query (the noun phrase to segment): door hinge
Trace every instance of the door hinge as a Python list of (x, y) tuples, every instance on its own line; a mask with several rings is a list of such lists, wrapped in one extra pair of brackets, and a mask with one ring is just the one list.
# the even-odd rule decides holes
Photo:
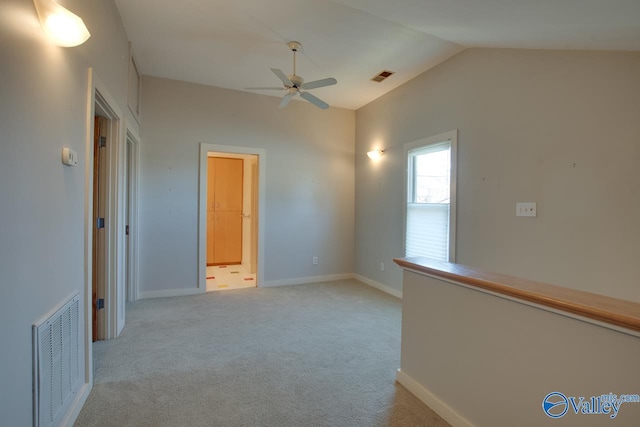
[(107, 140), (106, 136), (100, 136), (99, 139), (99, 148), (103, 148), (106, 147)]
[(96, 223), (96, 227), (97, 229), (101, 229), (105, 227), (105, 222), (104, 218), (97, 218)]
[(126, 225), (125, 228), (125, 233), (128, 237), (129, 233), (129, 225)]
[(96, 306), (98, 310), (103, 309), (104, 309), (104, 299), (102, 298), (98, 298), (96, 302)]

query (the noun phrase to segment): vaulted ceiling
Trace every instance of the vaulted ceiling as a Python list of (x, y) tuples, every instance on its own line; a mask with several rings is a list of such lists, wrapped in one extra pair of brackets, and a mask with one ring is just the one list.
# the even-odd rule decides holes
[[(640, 0), (272, 0), (195, 0), (179, 1), (137, 0), (116, 0), (141, 74), (174, 79), (239, 90), (256, 86), (277, 86), (282, 84), (269, 68), (279, 68), (287, 74), (292, 73), (292, 54), (286, 43), (293, 40), (303, 43), (297, 62), (297, 74), (309, 81), (335, 76), (339, 83), (335, 86), (313, 89), (312, 93), (333, 106), (357, 109), (430, 68), (469, 47), (640, 51)], [(384, 69), (396, 72), (381, 84), (369, 79)], [(274, 91), (252, 91), (280, 97), (285, 93)]]

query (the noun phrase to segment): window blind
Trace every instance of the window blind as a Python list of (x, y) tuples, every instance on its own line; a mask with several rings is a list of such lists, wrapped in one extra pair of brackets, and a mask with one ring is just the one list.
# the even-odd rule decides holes
[(449, 262), (450, 214), (450, 179), (450, 168), (451, 164), (450, 153), (451, 146), (450, 142), (446, 141), (415, 148), (408, 152), (408, 193), (406, 215), (406, 228), (405, 253), (407, 257), (422, 256)]
[(406, 257), (417, 256), (423, 256), (444, 261), (448, 261), (449, 257), (449, 204), (421, 204), (409, 203), (407, 206), (407, 220)]

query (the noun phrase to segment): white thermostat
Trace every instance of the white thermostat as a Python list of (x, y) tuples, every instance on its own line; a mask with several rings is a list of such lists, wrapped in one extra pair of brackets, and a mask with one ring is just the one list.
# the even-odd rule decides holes
[(62, 152), (62, 163), (68, 166), (76, 166), (78, 161), (77, 158), (77, 153), (69, 148), (65, 147)]

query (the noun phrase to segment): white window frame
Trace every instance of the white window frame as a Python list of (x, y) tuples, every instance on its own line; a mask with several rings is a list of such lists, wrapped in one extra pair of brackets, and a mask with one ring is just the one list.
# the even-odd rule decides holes
[(450, 178), (450, 198), (449, 221), (449, 262), (455, 262), (456, 258), (456, 214), (457, 186), (456, 182), (457, 172), (457, 130), (453, 130), (433, 136), (404, 144), (405, 160), (404, 186), (403, 213), (403, 251), (406, 257), (407, 221), (407, 204), (412, 190), (409, 185), (409, 155), (410, 151), (417, 149), (440, 144), (444, 142), (449, 142), (451, 148), (450, 159), (451, 163)]

